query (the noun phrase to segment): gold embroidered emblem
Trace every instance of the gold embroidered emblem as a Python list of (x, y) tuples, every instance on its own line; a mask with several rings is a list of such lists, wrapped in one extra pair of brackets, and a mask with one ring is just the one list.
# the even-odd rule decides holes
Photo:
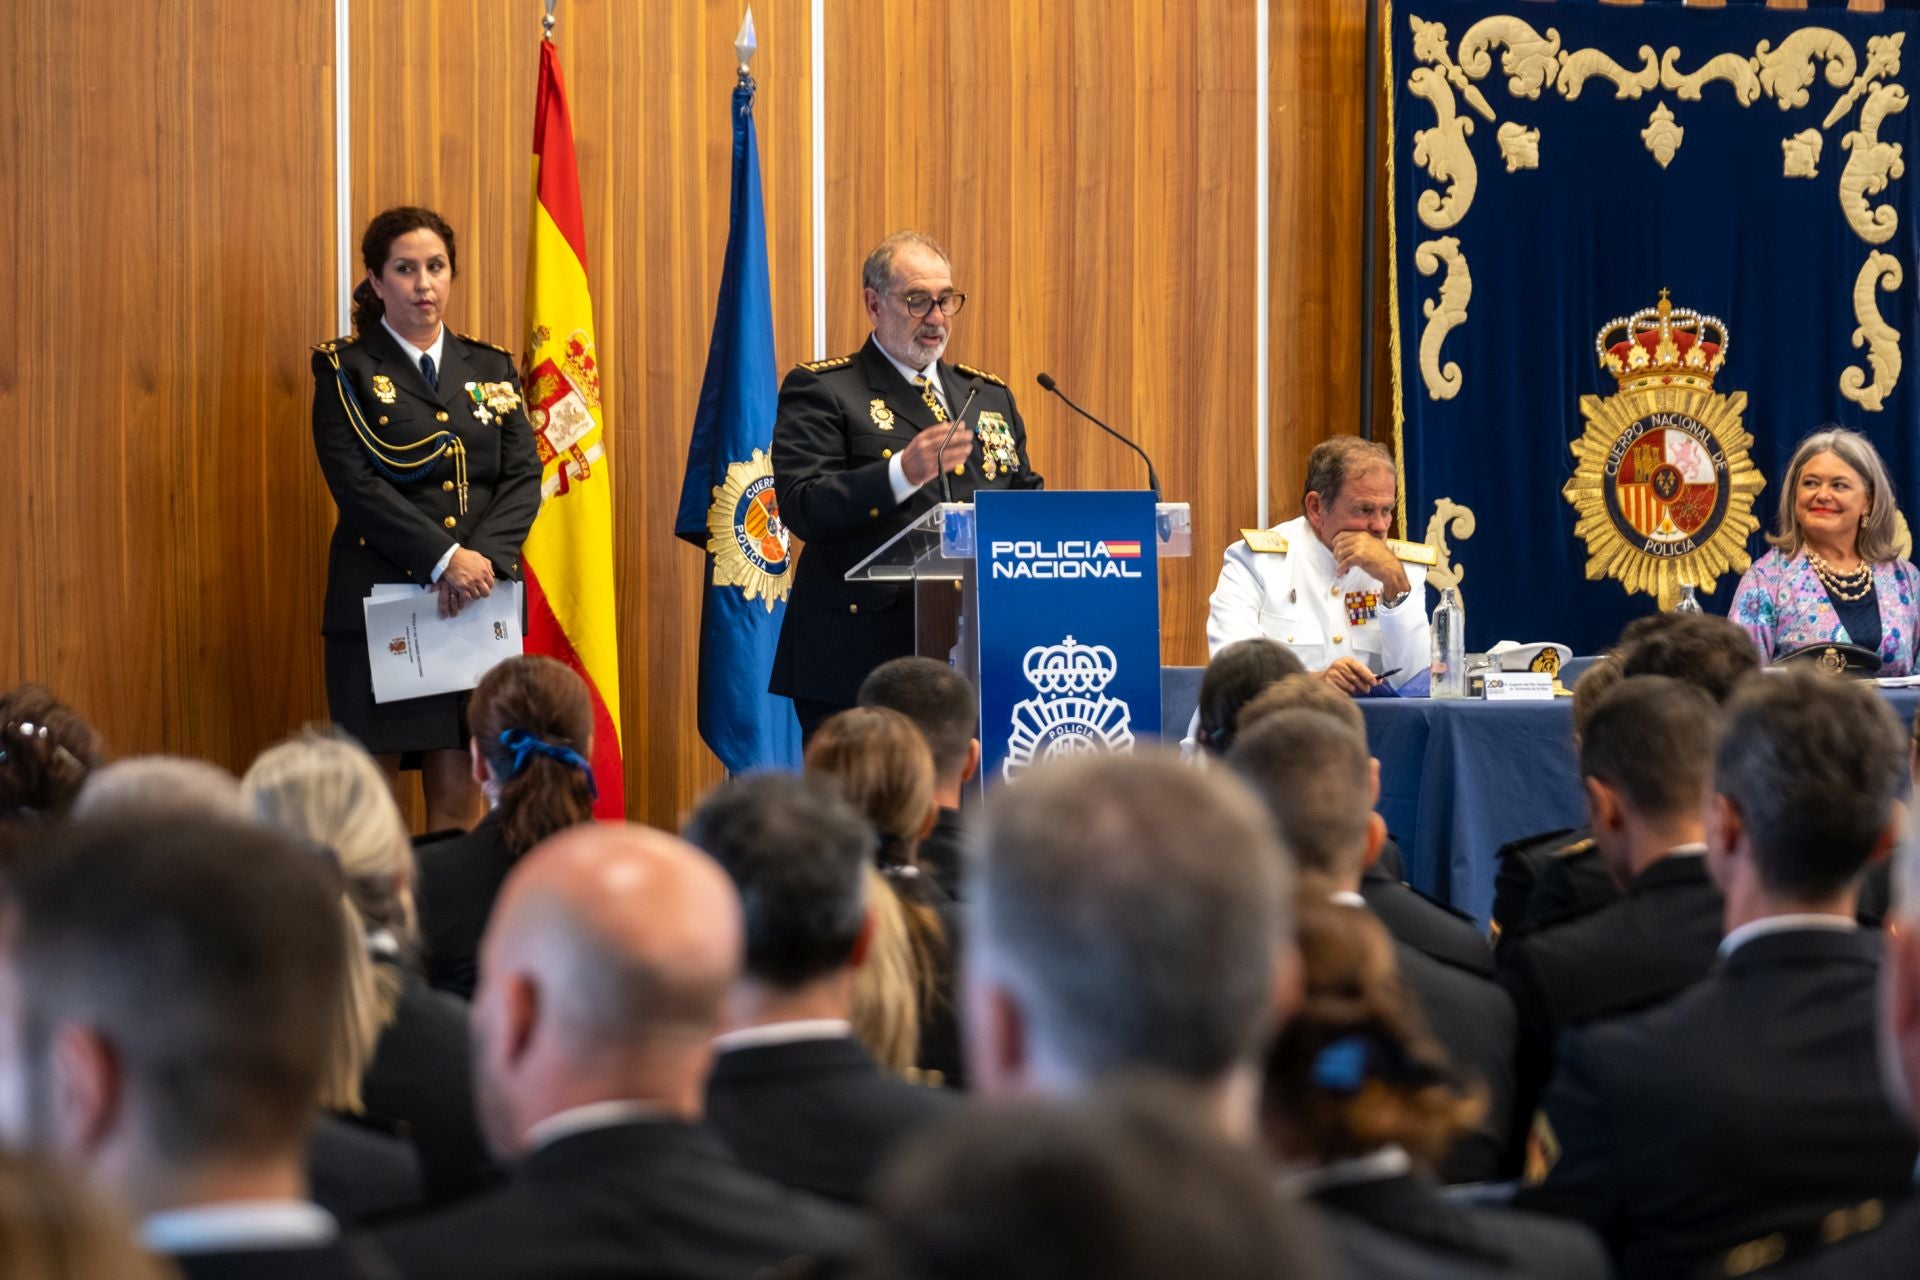
[(486, 406), (496, 414), (503, 415), (521, 407), (522, 401), (513, 383), (508, 382), (481, 383), (481, 390)]
[(978, 414), (976, 422), (976, 432), (982, 452), (982, 474), (990, 483), (1002, 472), (1011, 473), (1019, 470), (1019, 461), (1012, 430), (1003, 414), (989, 411)]
[(892, 431), (895, 426), (895, 417), (892, 410), (882, 398), (873, 398), (870, 403), (871, 420), (876, 428), (882, 431)]
[(387, 375), (375, 375), (371, 381), (372, 389), (376, 397), (381, 403), (390, 405), (396, 403), (396, 394), (394, 382)]
[(1627, 591), (1654, 595), (1661, 609), (1673, 610), (1686, 583), (1710, 592), (1719, 575), (1743, 572), (1751, 562), (1744, 545), (1759, 523), (1751, 508), (1765, 482), (1749, 456), (1753, 438), (1741, 425), (1746, 393), (1716, 394), (1713, 381), (1726, 362), (1728, 330), (1717, 318), (1672, 307), (1663, 288), (1658, 306), (1607, 323), (1595, 338), (1599, 364), (1616, 378), (1617, 395), (1580, 397), (1586, 431), (1570, 446), (1578, 467), (1561, 492), (1580, 515), (1574, 531), (1587, 545), (1586, 579), (1616, 578)]

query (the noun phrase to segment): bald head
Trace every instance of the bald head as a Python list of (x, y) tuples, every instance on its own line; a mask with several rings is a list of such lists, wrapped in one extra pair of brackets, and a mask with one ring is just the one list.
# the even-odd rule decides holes
[(739, 972), (743, 943), (738, 897), (725, 873), (700, 850), (670, 834), (629, 824), (590, 824), (569, 829), (530, 850), (503, 886), (483, 942), (474, 1036), (483, 1118), (490, 1140), (505, 1153), (523, 1147), (526, 1128), (559, 1111), (596, 1101), (643, 1100), (696, 1116), (710, 1055), (709, 1042), (721, 1027), (725, 999)]

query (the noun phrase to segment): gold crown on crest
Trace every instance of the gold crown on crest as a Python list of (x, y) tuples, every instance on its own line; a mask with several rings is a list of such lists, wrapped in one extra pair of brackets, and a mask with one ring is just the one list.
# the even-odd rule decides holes
[(1657, 306), (1607, 323), (1597, 332), (1595, 346), (1600, 365), (1614, 374), (1621, 392), (1666, 385), (1711, 391), (1715, 375), (1727, 360), (1728, 332), (1724, 322), (1715, 317), (1672, 307), (1666, 288), (1662, 288)]

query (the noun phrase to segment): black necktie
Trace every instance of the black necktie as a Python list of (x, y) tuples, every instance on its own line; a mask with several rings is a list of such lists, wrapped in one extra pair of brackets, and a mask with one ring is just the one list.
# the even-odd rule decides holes
[(423, 353), (420, 358), (420, 371), (432, 389), (437, 391), (438, 387), (437, 380), (437, 373), (433, 359), (430, 354)]

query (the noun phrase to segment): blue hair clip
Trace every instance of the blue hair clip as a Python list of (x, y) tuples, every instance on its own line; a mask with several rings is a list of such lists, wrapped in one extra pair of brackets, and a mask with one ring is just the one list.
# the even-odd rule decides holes
[(1314, 1059), (1311, 1070), (1311, 1083), (1323, 1089), (1345, 1095), (1357, 1093), (1365, 1081), (1368, 1056), (1367, 1045), (1359, 1036), (1348, 1035), (1335, 1040), (1322, 1047)]
[(549, 742), (537, 736), (518, 729), (508, 729), (499, 734), (499, 742), (515, 756), (509, 776), (517, 776), (524, 768), (530, 756), (539, 754), (580, 770), (585, 777), (591, 801), (597, 801), (597, 783), (590, 763), (571, 747)]

